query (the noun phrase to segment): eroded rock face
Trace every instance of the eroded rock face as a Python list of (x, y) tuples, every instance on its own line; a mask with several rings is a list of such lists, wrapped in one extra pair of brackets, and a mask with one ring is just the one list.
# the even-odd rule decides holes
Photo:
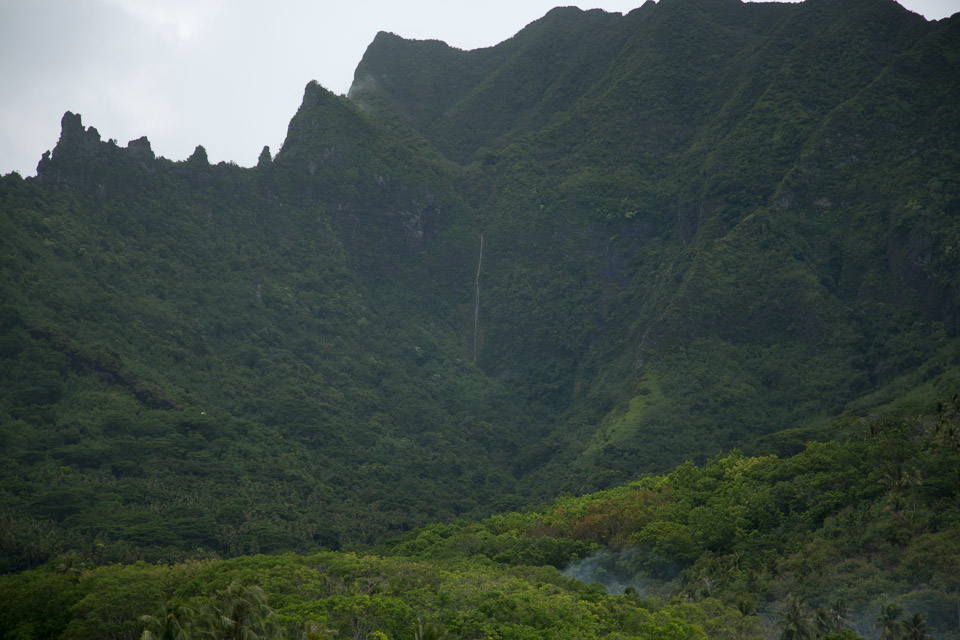
[(149, 141), (145, 135), (137, 139), (129, 141), (126, 151), (128, 157), (135, 160), (146, 163), (154, 160), (155, 156)]
[(54, 159), (79, 158), (95, 158), (100, 150), (101, 141), (99, 133), (94, 127), (83, 128), (81, 114), (74, 114), (68, 111), (63, 116), (61, 122), (61, 136), (57, 146), (54, 150)]
[(105, 160), (110, 151), (102, 148), (116, 145), (102, 144), (98, 130), (92, 127), (84, 129), (80, 115), (67, 111), (61, 119), (61, 136), (51, 155), (49, 151), (44, 154), (37, 168), (38, 179), (42, 183), (60, 189), (67, 189), (82, 183), (91, 166), (101, 160)]
[(273, 160), (269, 146), (264, 146), (258, 158), (257, 167), (263, 169), (268, 167), (271, 165)]
[(128, 142), (127, 147), (119, 147), (114, 140), (103, 142), (96, 128), (83, 126), (81, 115), (67, 111), (61, 119), (61, 133), (59, 141), (53, 151), (44, 153), (37, 167), (38, 180), (43, 184), (62, 190), (86, 191), (92, 189), (102, 192), (103, 188), (94, 175), (98, 166), (112, 165), (124, 160), (130, 160), (143, 165), (150, 165), (157, 159), (146, 136)]

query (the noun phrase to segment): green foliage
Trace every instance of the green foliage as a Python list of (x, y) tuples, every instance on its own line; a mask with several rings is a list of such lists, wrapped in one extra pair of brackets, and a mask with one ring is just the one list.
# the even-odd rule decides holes
[[(955, 612), (957, 512), (958, 484), (944, 492), (941, 475), (955, 476), (958, 452), (937, 442), (933, 421), (879, 419), (850, 426), (845, 440), (810, 444), (796, 456), (750, 458), (738, 453), (717, 457), (702, 467), (687, 463), (662, 476), (645, 475), (629, 485), (582, 497), (566, 497), (532, 511), (494, 516), (481, 522), (431, 525), (378, 547), (376, 555), (339, 552), (194, 561), (173, 565), (114, 565), (91, 568), (70, 555), (42, 568), (0, 578), (0, 597), (18, 605), (0, 620), (0, 635), (32, 637), (39, 628), (92, 638), (107, 633), (136, 638), (144, 628), (157, 638), (179, 630), (228, 637), (247, 627), (259, 637), (353, 635), (480, 637), (717, 637), (760, 638), (774, 627), (781, 637), (856, 638), (853, 627), (876, 610), (877, 632), (896, 638), (929, 636), (928, 618), (948, 627)], [(605, 570), (634, 585), (621, 595), (609, 595), (603, 586), (567, 578), (600, 544), (619, 552)], [(918, 470), (921, 484), (881, 483), (894, 466)], [(52, 590), (58, 615), (47, 617), (40, 598)]]
[[(155, 157), (145, 137), (122, 149), (67, 112), (60, 141), (32, 178), (0, 177), (0, 587), (16, 611), (0, 613), (3, 637), (134, 637), (190, 632), (318, 637), (759, 637), (785, 606), (790, 637), (851, 635), (850, 625), (903, 609), (875, 630), (890, 637), (950, 628), (960, 572), (957, 387), (960, 383), (960, 129), (958, 21), (931, 24), (889, 2), (651, 2), (624, 16), (559, 8), (499, 46), (472, 52), (380, 34), (361, 63), (350, 100), (310, 83), (276, 158), (265, 149), (256, 168), (209, 164), (202, 146), (182, 164)], [(603, 547), (614, 558), (601, 568), (636, 585), (618, 597), (558, 573)], [(317, 552), (373, 545), (377, 556)]]
[(811, 640), (816, 637), (813, 622), (804, 614), (802, 601), (792, 596), (788, 595), (784, 608), (777, 623), (780, 632), (778, 637), (782, 640)]
[(206, 615), (210, 636), (227, 640), (242, 640), (248, 638), (257, 638), (268, 640), (282, 636), (275, 612), (269, 607), (267, 595), (262, 588), (255, 586), (245, 586), (235, 579), (219, 596), (219, 603), (211, 606)]
[(882, 609), (880, 614), (874, 624), (874, 628), (880, 631), (880, 640), (896, 640), (902, 636), (903, 621), (899, 619), (903, 616), (904, 610), (898, 604), (888, 604)]
[(172, 600), (165, 603), (163, 613), (157, 617), (146, 615), (141, 616), (140, 620), (146, 627), (141, 636), (141, 640), (185, 640), (190, 637), (194, 627), (197, 623), (198, 612), (187, 604), (179, 601)]
[(926, 624), (926, 616), (922, 613), (917, 612), (912, 615), (901, 623), (902, 637), (907, 640), (922, 640), (931, 637), (931, 631)]
[[(569, 575), (583, 576), (597, 544), (618, 551), (615, 562), (594, 563), (590, 580), (605, 581), (604, 570), (623, 584), (640, 584), (645, 592), (690, 599), (716, 598), (745, 615), (758, 612), (780, 619), (779, 634), (792, 637), (816, 637), (847, 632), (856, 624), (865, 633), (873, 621), (862, 624), (869, 611), (880, 611), (892, 596), (915, 612), (936, 620), (935, 627), (950, 626), (955, 612), (957, 511), (956, 450), (938, 441), (936, 419), (875, 419), (867, 421), (841, 421), (831, 428), (843, 437), (830, 442), (811, 442), (794, 457), (746, 457), (738, 453), (716, 457), (700, 468), (688, 462), (661, 476), (644, 476), (629, 485), (577, 498), (569, 497), (528, 513), (491, 518), (479, 524), (435, 526), (409, 534), (382, 551), (405, 556), (436, 559), (482, 554), (495, 562), (509, 564), (511, 556), (502, 547), (522, 548), (543, 535), (585, 543), (581, 549), (567, 547)], [(491, 541), (486, 547), (475, 544), (480, 540)]]
[[(153, 601), (136, 600), (133, 604), (165, 610), (161, 617), (145, 616), (140, 621), (148, 627), (144, 637), (158, 637), (175, 628), (198, 637), (253, 637), (247, 632), (239, 633), (243, 623), (258, 637), (274, 637), (281, 631), (288, 637), (309, 636), (384, 637), (595, 637), (599, 635), (614, 637), (655, 636), (669, 638), (706, 638), (698, 622), (691, 621), (699, 611), (696, 607), (665, 606), (656, 610), (636, 599), (606, 596), (560, 575), (556, 570), (525, 567), (507, 570), (464, 558), (451, 565), (329, 553), (310, 556), (253, 557), (202, 564), (98, 568), (98, 589), (87, 590), (87, 575), (80, 581), (74, 613), (87, 615), (81, 624), (76, 618), (52, 632), (121, 633), (110, 617), (87, 614), (113, 610), (116, 597), (104, 590), (107, 575), (118, 593), (134, 594), (141, 574), (148, 574), (174, 598), (162, 606), (163, 593), (156, 593)], [(263, 588), (239, 586), (246, 576), (257, 576)], [(231, 585), (222, 591), (216, 586), (229, 579)], [(0, 579), (0, 588), (8, 588), (9, 579)], [(21, 617), (31, 618), (31, 611), (19, 610)]]
[[(184, 167), (158, 160), (158, 171), (140, 179), (152, 188), (128, 194), (112, 165), (101, 167), (107, 197), (52, 193), (24, 181), (2, 180), (4, 264), (0, 380), (0, 436), (4, 444), (3, 515), (11, 521), (1, 567), (7, 571), (34, 566), (70, 548), (101, 562), (182, 558), (200, 548), (221, 555), (332, 547), (374, 539), (431, 519), (490, 512), (489, 496), (516, 490), (505, 451), (521, 448), (531, 437), (502, 427), (506, 414), (525, 421), (538, 412), (509, 399), (484, 412), (476, 400), (490, 382), (473, 366), (444, 315), (456, 300), (413, 309), (409, 300), (392, 300), (393, 288), (353, 267), (329, 208), (318, 205), (303, 209), (271, 203), (254, 176), (232, 166), (207, 167), (199, 187)], [(462, 473), (468, 460), (488, 459), (479, 475)], [(398, 182), (385, 197), (397, 205), (405, 188)], [(46, 169), (69, 173), (69, 156), (61, 154), (60, 166)], [(282, 180), (284, 168), (279, 160), (269, 179)], [(402, 477), (403, 496), (394, 492), (394, 481)], [(396, 258), (416, 262), (415, 253)]]

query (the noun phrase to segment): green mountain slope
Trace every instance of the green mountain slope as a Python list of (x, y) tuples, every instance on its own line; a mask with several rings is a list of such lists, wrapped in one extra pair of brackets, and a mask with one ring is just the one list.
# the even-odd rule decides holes
[(466, 52), (382, 34), (369, 47), (348, 100), (310, 83), (276, 158), (265, 150), (256, 169), (208, 163), (202, 146), (184, 163), (155, 157), (145, 137), (119, 148), (68, 112), (57, 147), (40, 161), (37, 179), (0, 178), (0, 432), (3, 571), (31, 568), (71, 548), (101, 562), (326, 549), (372, 543), (432, 521), (479, 517), (570, 492), (595, 491), (736, 447), (789, 454), (842, 412), (923, 413), (954, 393), (960, 379), (960, 226), (960, 18), (930, 23), (887, 0), (755, 4), (713, 0), (662, 0), (623, 16), (559, 8), (495, 48)]
[[(63, 545), (92, 549), (102, 544), (125, 559), (128, 544), (149, 557), (202, 547), (224, 553), (311, 548), (371, 540), (421, 522), (520, 504), (508, 454), (529, 444), (529, 435), (503, 427), (506, 414), (517, 424), (539, 417), (536, 408), (518, 404), (509, 391), (488, 393), (491, 410), (480, 407), (486, 377), (472, 365), (459, 319), (470, 300), (469, 279), (457, 291), (460, 268), (437, 272), (420, 244), (438, 244), (460, 261), (459, 246), (444, 241), (447, 209), (459, 211), (448, 192), (432, 191), (435, 174), (404, 176), (387, 163), (362, 176), (355, 166), (375, 154), (423, 172), (417, 153), (364, 121), (350, 104), (311, 85), (283, 151), (254, 171), (206, 163), (201, 149), (186, 163), (173, 163), (102, 142), (72, 114), (65, 115), (62, 139), (33, 182), (4, 177), (4, 355), (5, 516), (11, 519), (8, 551), (17, 562), (35, 562)], [(297, 141), (301, 125), (314, 134), (306, 148)], [(340, 109), (329, 139), (319, 137)], [(477, 474), (465, 466), (476, 459), (485, 461)]]
[[(551, 486), (583, 489), (579, 474), (626, 479), (634, 472), (749, 441), (750, 435), (802, 424), (816, 425), (845, 409), (889, 400), (909, 388), (928, 385), (907, 407), (922, 410), (956, 385), (955, 350), (954, 264), (933, 257), (951, 253), (956, 138), (956, 20), (930, 24), (892, 2), (808, 3), (792, 6), (710, 2), (651, 3), (612, 22), (602, 50), (593, 61), (604, 69), (586, 79), (570, 109), (554, 111), (549, 123), (491, 135), (477, 145), (503, 148), (474, 167), (491, 182), (496, 205), (478, 203), (489, 247), (499, 247), (505, 265), (489, 260), (484, 368), (505, 368), (529, 384), (552, 379), (575, 406), (572, 419), (543, 444)], [(356, 97), (379, 106), (370, 112), (390, 123), (393, 111), (430, 140), (448, 126), (473, 131), (473, 119), (458, 119), (460, 96), (441, 97), (430, 118), (410, 113), (406, 94), (364, 85), (364, 78), (432, 72), (412, 54), (406, 65), (399, 49), (386, 60), (375, 43), (358, 69)], [(504, 67), (506, 42), (492, 50), (456, 53), (495, 75)], [(523, 57), (544, 85), (560, 78), (549, 64)], [(925, 149), (932, 161), (904, 162), (907, 149)], [(537, 283), (527, 292), (516, 281), (516, 261), (524, 262), (523, 278)], [(858, 398), (888, 385), (897, 390), (858, 404)], [(537, 32), (533, 25), (515, 38), (534, 46)], [(528, 323), (513, 316), (515, 306), (533, 309)], [(571, 68), (578, 68), (583, 47), (571, 52)], [(492, 90), (485, 94), (488, 108), (503, 94)]]
[(567, 110), (600, 79), (628, 33), (618, 15), (596, 10), (584, 12), (572, 7), (556, 8), (512, 38), (495, 47), (466, 52), (451, 48), (442, 43), (407, 41), (392, 34), (381, 33), (373, 40), (355, 73), (355, 79), (349, 93), (352, 100), (374, 114), (384, 107), (395, 110), (401, 118), (426, 136), (439, 151), (460, 162), (474, 158), (481, 147), (497, 147), (519, 134), (545, 126), (553, 115)]

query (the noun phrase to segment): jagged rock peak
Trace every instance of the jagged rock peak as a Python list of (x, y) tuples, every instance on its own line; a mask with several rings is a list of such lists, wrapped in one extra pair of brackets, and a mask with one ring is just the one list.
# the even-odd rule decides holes
[(271, 152), (269, 146), (265, 145), (262, 150), (259, 156), (257, 166), (259, 168), (263, 168), (272, 165), (272, 157)]
[(114, 140), (103, 142), (97, 129), (93, 127), (84, 128), (80, 114), (66, 111), (61, 120), (61, 133), (60, 138), (52, 153), (44, 154), (41, 165), (45, 162), (66, 163), (80, 162), (80, 164), (110, 162), (120, 155), (141, 162), (149, 162), (155, 159), (155, 155), (146, 136), (129, 141), (126, 148), (119, 147)]
[(291, 154), (305, 153), (309, 155), (320, 153), (329, 154), (333, 147), (340, 146), (354, 139), (358, 132), (360, 111), (346, 98), (335, 94), (324, 88), (316, 81), (312, 79), (305, 87), (302, 103), (288, 125), (287, 134), (283, 144), (273, 161), (282, 164), (288, 160)]
[(93, 127), (83, 127), (81, 114), (66, 111), (61, 120), (61, 135), (52, 152), (45, 152), (37, 166), (37, 176), (40, 182), (61, 190), (88, 191), (92, 189), (101, 195), (104, 191), (104, 179), (94, 175), (101, 173), (101, 168), (131, 161), (145, 167), (151, 167), (156, 157), (146, 136), (129, 141), (127, 147), (119, 147), (115, 140), (102, 141), (99, 132)]
[(202, 145), (197, 145), (194, 151), (187, 160), (188, 163), (197, 164), (208, 165), (209, 162), (206, 150)]
[(325, 88), (315, 80), (311, 80), (305, 87), (304, 91), (304, 95), (301, 108), (324, 105), (336, 100), (337, 96), (333, 93)]
[(84, 130), (81, 115), (66, 111), (61, 120), (61, 133), (60, 138), (53, 152), (53, 157), (58, 160), (73, 157), (93, 157), (97, 155), (101, 142), (100, 134), (93, 126)]
[(155, 156), (150, 143), (145, 135), (137, 139), (129, 141), (127, 147), (127, 153), (128, 157), (141, 162), (146, 162), (154, 160)]

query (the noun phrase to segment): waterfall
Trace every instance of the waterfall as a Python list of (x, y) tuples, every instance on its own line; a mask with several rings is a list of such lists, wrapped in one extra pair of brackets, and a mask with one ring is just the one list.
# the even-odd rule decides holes
[(483, 248), (483, 234), (480, 234), (480, 248), (477, 272), (475, 280), (475, 308), (473, 334), (473, 361), (476, 365), (477, 357), (477, 346), (478, 326), (479, 304), (480, 292), (479, 283), (479, 279), (482, 262)]

